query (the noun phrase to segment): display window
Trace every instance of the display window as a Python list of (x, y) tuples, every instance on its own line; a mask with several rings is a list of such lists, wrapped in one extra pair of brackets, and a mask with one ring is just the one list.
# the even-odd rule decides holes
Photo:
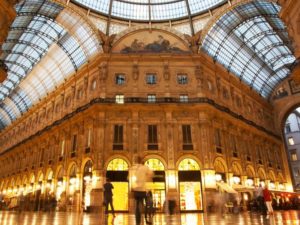
[(128, 177), (128, 165), (126, 161), (122, 159), (118, 158), (116, 158), (109, 162), (108, 166), (107, 167), (106, 177), (110, 179), (111, 182), (114, 187), (113, 192), (113, 203), (115, 211), (128, 211), (129, 188)]
[(179, 178), (180, 206), (180, 210), (183, 211), (202, 211), (203, 209), (202, 201), (201, 178), (200, 168), (196, 161), (191, 159), (184, 159), (179, 165), (178, 178)]
[(145, 163), (145, 165), (149, 167), (153, 172), (154, 173), (153, 182), (148, 182), (147, 186), (149, 190), (151, 190), (153, 197), (153, 206), (156, 210), (158, 212), (162, 212), (163, 210), (163, 205), (165, 201), (166, 197), (166, 189), (164, 165), (163, 164), (159, 159), (148, 159)]

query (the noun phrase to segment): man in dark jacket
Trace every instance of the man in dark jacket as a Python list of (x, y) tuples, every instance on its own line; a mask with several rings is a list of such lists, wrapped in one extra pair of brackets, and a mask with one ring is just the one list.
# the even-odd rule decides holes
[(110, 204), (112, 214), (114, 215), (112, 216), (115, 216), (114, 212), (113, 201), (113, 196), (112, 189), (114, 188), (113, 186), (110, 182), (109, 177), (108, 179), (107, 177), (106, 182), (103, 187), (104, 189), (104, 200), (105, 210), (105, 214), (108, 214), (108, 208)]

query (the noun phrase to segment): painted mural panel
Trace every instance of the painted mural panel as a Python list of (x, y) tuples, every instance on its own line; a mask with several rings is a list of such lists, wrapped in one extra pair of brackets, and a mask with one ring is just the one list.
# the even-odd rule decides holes
[(190, 50), (185, 42), (178, 37), (172, 34), (165, 32), (156, 30), (152, 31), (145, 30), (143, 31), (129, 34), (119, 40), (115, 45), (112, 50), (113, 53), (121, 53), (125, 54), (132, 53), (180, 53), (178, 54), (186, 53), (190, 53)]

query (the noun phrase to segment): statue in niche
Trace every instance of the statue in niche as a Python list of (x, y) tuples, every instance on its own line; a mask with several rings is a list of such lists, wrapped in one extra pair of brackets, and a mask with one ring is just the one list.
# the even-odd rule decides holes
[(133, 79), (136, 80), (137, 80), (139, 76), (139, 71), (138, 64), (136, 61), (133, 66), (132, 73)]
[(170, 76), (170, 74), (168, 62), (165, 62), (164, 65), (164, 73), (163, 71), (164, 78), (165, 80), (169, 80)]
[(107, 63), (105, 62), (103, 62), (99, 67), (99, 75), (100, 81), (105, 81), (107, 79), (108, 73)]
[(195, 35), (191, 36), (186, 34), (184, 34), (185, 39), (189, 42), (190, 46), (191, 49), (193, 53), (197, 53), (199, 49), (201, 36), (202, 30), (198, 31)]
[(109, 53), (111, 49), (113, 40), (115, 39), (116, 35), (117, 34), (113, 34), (109, 36), (105, 35), (102, 31), (98, 30), (98, 33), (102, 42), (102, 46), (104, 53)]

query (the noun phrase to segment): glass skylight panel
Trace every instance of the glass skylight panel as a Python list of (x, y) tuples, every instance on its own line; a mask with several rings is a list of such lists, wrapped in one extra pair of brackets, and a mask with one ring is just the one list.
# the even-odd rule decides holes
[(96, 11), (101, 12), (107, 14), (108, 14), (109, 10), (109, 5), (111, 1), (109, 0), (73, 0), (73, 1), (85, 6)]
[(8, 79), (12, 81), (14, 83), (18, 83), (20, 79), (20, 77), (10, 71), (8, 73)]
[(32, 103), (28, 96), (22, 89), (18, 88), (17, 89), (14, 93), (13, 92), (12, 98), (16, 98), (18, 102), (18, 99), (24, 103), (25, 106), (26, 104), (27, 110), (32, 104)]
[(112, 16), (115, 16), (121, 18), (139, 20), (149, 20), (149, 7), (148, 5), (136, 4), (127, 3), (116, 0), (113, 1), (112, 12)]
[(7, 98), (6, 98), (4, 102), (2, 103), (4, 103), (1, 108), (5, 111), (11, 120), (15, 120), (16, 119), (16, 115), (13, 111), (8, 105)]
[[(149, 20), (149, 15), (151, 15), (151, 20), (159, 21), (160, 20), (169, 20), (176, 19), (188, 16), (187, 5), (188, 3), (191, 10), (191, 14), (195, 15), (209, 10), (210, 9), (227, 2), (226, 0), (188, 0), (190, 1), (182, 0), (111, 0), (71, 0), (71, 1), (101, 13), (108, 14), (109, 12), (109, 6), (112, 1), (112, 10), (111, 15), (122, 19), (135, 20)], [(149, 9), (151, 10), (151, 14), (149, 14)]]
[(165, 4), (151, 5), (151, 19), (154, 20), (164, 20), (177, 18), (184, 17), (188, 16), (188, 14), (185, 1), (180, 1), (178, 2), (177, 2), (169, 4)]
[(190, 8), (192, 14), (193, 14), (208, 10), (209, 9), (226, 2), (228, 1), (224, 0), (209, 0), (211, 1), (205, 0), (190, 0), (188, 1)]
[(6, 125), (10, 124), (12, 120), (9, 116), (6, 111), (2, 109), (2, 104), (0, 107), (1, 122), (2, 122)]
[(17, 107), (21, 113), (25, 112), (27, 109), (27, 107), (23, 100), (18, 96), (14, 94), (12, 97), (10, 97), (12, 101)]
[[(203, 42), (203, 50), (212, 56), (216, 60), (239, 77), (251, 86), (256, 90), (264, 94), (269, 93), (271, 90), (261, 91), (261, 88), (268, 87), (273, 88), (280, 80), (276, 74), (278, 68), (289, 66), (296, 60), (286, 45), (285, 36), (286, 32), (282, 31), (282, 22), (278, 19), (273, 19), (278, 17), (278, 7), (275, 7), (275, 3), (269, 2), (262, 4), (255, 1), (238, 6), (220, 18), (208, 33)], [(272, 84), (264, 85), (268, 82), (270, 74), (274, 74), (272, 80)], [(272, 19), (271, 26), (268, 22), (270, 17)], [(265, 7), (263, 10), (259, 7)], [(231, 61), (228, 63), (228, 57)], [(260, 16), (262, 11), (263, 16)]]
[(29, 82), (28, 81), (24, 82), (21, 82), (19, 86), (20, 88), (21, 89), (26, 93), (29, 99), (31, 99), (32, 103), (34, 103), (38, 101), (40, 97), (39, 94), (35, 88), (35, 86), (31, 86), (33, 85)]

